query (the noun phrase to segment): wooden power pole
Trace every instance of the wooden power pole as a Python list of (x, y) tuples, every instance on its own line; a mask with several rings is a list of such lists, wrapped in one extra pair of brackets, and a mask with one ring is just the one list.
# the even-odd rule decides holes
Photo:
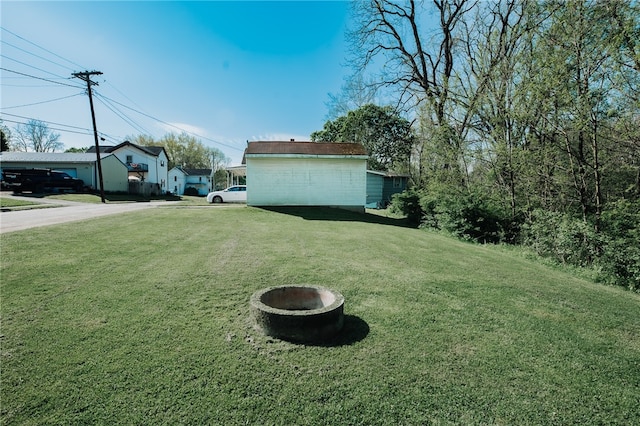
[(99, 84), (90, 80), (92, 75), (101, 75), (103, 72), (95, 71), (84, 71), (71, 74), (75, 77), (79, 78), (87, 83), (87, 87), (90, 104), (94, 135), (96, 155), (100, 189), (101, 199), (102, 203), (105, 203), (105, 198), (103, 184), (103, 177), (101, 163), (101, 154), (99, 144), (99, 139), (96, 124), (92, 95), (91, 85), (97, 85)]

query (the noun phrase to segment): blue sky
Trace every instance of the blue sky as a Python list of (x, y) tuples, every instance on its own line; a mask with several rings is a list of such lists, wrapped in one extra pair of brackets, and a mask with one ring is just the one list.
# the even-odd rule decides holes
[(119, 143), (127, 136), (147, 133), (158, 139), (169, 132), (189, 131), (206, 145), (220, 149), (235, 164), (239, 164), (247, 140), (308, 140), (311, 132), (321, 129), (327, 117), (328, 93), (337, 94), (350, 70), (345, 65), (347, 58), (345, 31), (349, 17), (349, 3), (340, 1), (288, 1), (110, 2), (2, 1), (0, 6), (1, 37), (0, 56), (1, 95), (0, 106), (4, 124), (13, 129), (16, 121), (25, 122), (25, 117), (44, 121), (59, 134), (66, 148), (93, 145), (90, 109), (83, 82), (70, 76), (73, 72), (98, 70), (104, 74), (94, 78), (98, 95), (94, 100), (98, 130), (106, 137), (105, 145)]

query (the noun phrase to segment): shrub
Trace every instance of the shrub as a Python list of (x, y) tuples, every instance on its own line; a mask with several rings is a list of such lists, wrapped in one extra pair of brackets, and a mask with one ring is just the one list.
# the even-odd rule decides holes
[(400, 194), (394, 194), (391, 205), (392, 212), (399, 212), (406, 215), (408, 219), (414, 223), (419, 223), (423, 226), (444, 231), (462, 239), (485, 243), (486, 242), (497, 243), (504, 239), (506, 218), (499, 208), (488, 199), (477, 192), (459, 192), (444, 188), (433, 188), (425, 191), (406, 191)]
[(423, 214), (420, 204), (420, 192), (410, 189), (400, 193), (393, 194), (389, 208), (392, 213), (399, 213), (405, 215), (408, 221), (416, 225), (420, 224)]
[(540, 256), (549, 257), (562, 263), (583, 267), (592, 265), (595, 259), (601, 251), (602, 245), (602, 239), (594, 230), (593, 226), (581, 219), (562, 213), (537, 209), (532, 212), (529, 220), (523, 227), (523, 244), (531, 248)]
[(498, 208), (487, 198), (476, 192), (455, 193), (451, 192), (430, 192), (420, 201), (424, 212), (423, 223), (428, 226), (445, 231), (462, 239), (485, 243), (496, 243), (501, 241), (503, 233), (505, 219)]
[(191, 196), (197, 196), (199, 195), (198, 190), (194, 187), (186, 187), (184, 191), (184, 195)]
[(541, 210), (532, 211), (530, 220), (523, 226), (522, 241), (524, 245), (534, 250), (538, 255), (550, 258), (559, 262), (585, 268), (592, 268), (597, 272), (599, 280), (608, 284), (624, 286), (633, 291), (640, 291), (640, 222), (640, 203), (622, 200), (608, 205), (601, 218), (601, 229), (598, 234), (592, 224), (566, 214)]
[(597, 261), (602, 271), (602, 277), (605, 282), (626, 287), (633, 291), (640, 291), (640, 201), (619, 200), (613, 203), (608, 204), (602, 215), (601, 225), (604, 236), (602, 255)]

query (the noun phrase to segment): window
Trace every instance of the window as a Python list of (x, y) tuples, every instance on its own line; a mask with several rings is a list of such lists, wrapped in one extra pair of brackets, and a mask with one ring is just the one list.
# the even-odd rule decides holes
[(202, 182), (202, 177), (199, 177), (199, 182)]
[(133, 162), (132, 157), (132, 155), (127, 155), (126, 158), (126, 163), (131, 163)]
[(177, 176), (174, 176), (174, 182), (177, 182)]
[(398, 177), (394, 177), (393, 180), (393, 187), (396, 188), (401, 188), (402, 178)]
[(165, 163), (164, 165), (164, 161), (161, 161), (161, 165), (160, 163), (161, 167), (164, 167)]

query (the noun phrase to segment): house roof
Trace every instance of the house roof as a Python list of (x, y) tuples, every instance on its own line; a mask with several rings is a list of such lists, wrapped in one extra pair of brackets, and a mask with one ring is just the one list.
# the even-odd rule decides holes
[(404, 173), (400, 173), (392, 171), (381, 171), (367, 170), (367, 173), (378, 175), (385, 177), (401, 177), (408, 178), (411, 176), (408, 174)]
[[(157, 157), (160, 153), (164, 151), (166, 156), (165, 148), (161, 146), (143, 146), (132, 143), (128, 141), (125, 141), (115, 146), (111, 145), (106, 145), (100, 146), (100, 153), (110, 153), (114, 152), (123, 147), (129, 146), (140, 150), (149, 154)], [(96, 153), (95, 146), (92, 146), (86, 151)]]
[(368, 155), (363, 145), (354, 143), (298, 142), (268, 141), (257, 141), (255, 142), (249, 142), (244, 154), (297, 154), (320, 155)]
[[(0, 156), (0, 162), (19, 162), (42, 163), (92, 163), (97, 161), (95, 151), (92, 153), (54, 153), (32, 152), (12, 152), (4, 151)], [(110, 153), (101, 153), (100, 158), (102, 159), (111, 155)]]
[(195, 176), (210, 176), (212, 171), (211, 169), (191, 169), (181, 168), (181, 169), (186, 175)]

